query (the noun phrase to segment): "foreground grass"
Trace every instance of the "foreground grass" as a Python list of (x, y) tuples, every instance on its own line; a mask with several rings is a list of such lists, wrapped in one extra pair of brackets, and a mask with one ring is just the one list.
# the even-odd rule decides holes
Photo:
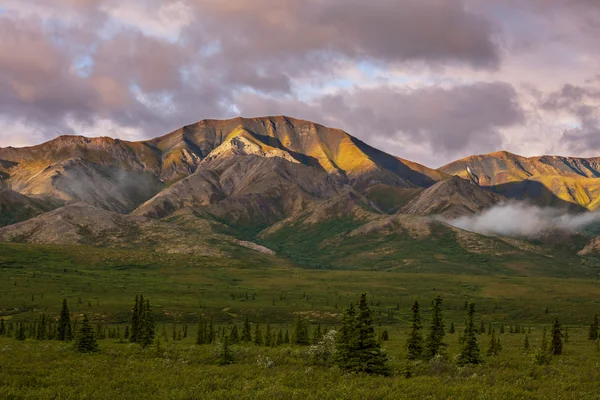
[[(451, 360), (458, 351), (457, 335), (448, 335), (450, 362), (426, 362), (407, 364), (403, 348), (405, 332), (393, 332), (391, 341), (385, 344), (394, 373), (390, 378), (346, 374), (335, 368), (312, 365), (306, 348), (296, 347), (269, 348), (252, 346), (234, 346), (236, 365), (216, 366), (218, 346), (196, 346), (189, 341), (163, 343), (160, 348), (142, 349), (136, 345), (117, 343), (109, 340), (101, 341), (101, 354), (81, 355), (74, 352), (70, 344), (56, 342), (18, 341), (0, 338), (0, 399), (109, 399), (120, 398), (171, 399), (244, 399), (267, 398), (292, 399), (410, 399), (420, 398), (445, 399), (597, 399), (600, 392), (600, 352), (594, 351), (593, 344), (585, 340), (584, 329), (573, 330), (564, 356), (555, 357), (549, 366), (534, 366), (531, 351), (522, 350), (523, 334), (501, 335), (504, 349), (500, 356), (487, 359), (484, 365), (459, 368)], [(258, 355), (272, 359), (273, 367), (266, 367), (257, 363)], [(479, 336), (480, 346), (485, 349), (488, 335)], [(406, 369), (411, 370), (412, 378), (405, 378)], [(536, 334), (532, 332), (532, 346), (536, 345)]]

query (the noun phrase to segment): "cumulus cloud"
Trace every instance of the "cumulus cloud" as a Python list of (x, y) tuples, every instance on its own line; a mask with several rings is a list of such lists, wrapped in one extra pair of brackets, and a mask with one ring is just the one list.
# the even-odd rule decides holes
[(600, 213), (592, 212), (577, 214), (570, 213), (563, 209), (551, 208), (546, 208), (520, 203), (504, 203), (493, 207), (479, 214), (457, 218), (446, 222), (461, 229), (486, 235), (499, 235), (513, 237), (520, 237), (535, 238), (552, 229), (558, 229), (571, 232), (577, 232), (589, 225), (600, 222)]

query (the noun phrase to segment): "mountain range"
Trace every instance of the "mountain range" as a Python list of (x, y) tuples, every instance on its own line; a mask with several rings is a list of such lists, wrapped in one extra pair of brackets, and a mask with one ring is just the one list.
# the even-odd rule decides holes
[[(600, 208), (600, 157), (587, 159), (549, 156), (527, 158), (506, 152), (469, 157), (434, 169), (385, 153), (340, 130), (289, 117), (280, 116), (248, 119), (204, 120), (149, 141), (133, 142), (103, 137), (62, 136), (36, 147), (0, 148), (0, 241), (41, 244), (78, 244), (227, 257), (235, 249), (264, 252), (265, 257), (285, 257), (305, 266), (316, 268), (370, 268), (412, 271), (439, 268), (450, 272), (481, 271), (492, 268), (516, 272), (534, 268), (534, 264), (551, 263), (559, 257), (597, 254), (599, 239), (574, 233), (544, 232), (537, 239), (485, 236), (456, 228), (447, 221), (484, 212), (498, 204), (517, 202), (562, 208), (574, 213), (586, 213)], [(561, 236), (560, 246), (546, 239)]]

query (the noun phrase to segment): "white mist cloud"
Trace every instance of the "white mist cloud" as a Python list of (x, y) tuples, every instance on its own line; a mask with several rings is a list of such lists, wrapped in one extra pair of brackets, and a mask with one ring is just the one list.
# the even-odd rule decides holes
[(487, 235), (497, 235), (523, 237), (535, 237), (551, 229), (559, 229), (576, 232), (590, 224), (600, 222), (600, 212), (591, 212), (579, 214), (574, 214), (564, 210), (553, 208), (544, 208), (536, 206), (518, 203), (503, 203), (476, 215), (462, 217), (452, 220), (444, 221), (451, 225), (461, 229)]

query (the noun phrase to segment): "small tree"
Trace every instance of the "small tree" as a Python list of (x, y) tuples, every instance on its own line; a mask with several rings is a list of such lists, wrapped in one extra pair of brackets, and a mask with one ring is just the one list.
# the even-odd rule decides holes
[(529, 350), (530, 346), (528, 334), (526, 334), (525, 337), (524, 344), (524, 348), (525, 350)]
[(25, 328), (23, 323), (20, 323), (17, 328), (16, 334), (15, 339), (16, 337), (16, 340), (22, 341), (26, 340)]
[(552, 329), (552, 337), (550, 350), (551, 354), (555, 355), (561, 355), (563, 351), (563, 344), (562, 340), (563, 336), (561, 329), (561, 325), (556, 317)]
[(423, 340), (421, 332), (422, 328), (419, 305), (418, 301), (414, 301), (412, 308), (411, 328), (407, 342), (408, 358), (410, 360), (415, 360), (422, 357), (423, 352)]
[(82, 323), (76, 336), (75, 341), (75, 348), (78, 352), (83, 353), (89, 353), (98, 352), (99, 350), (98, 344), (95, 336), (94, 331), (89, 321), (87, 314), (84, 314)]
[(489, 345), (487, 352), (488, 357), (489, 356), (497, 356), (501, 350), (500, 339), (496, 337), (495, 329), (492, 328), (490, 336), (490, 340)]
[(457, 362), (459, 365), (478, 364), (482, 362), (480, 355), (480, 350), (477, 342), (477, 338), (474, 323), (474, 319), (475, 307), (474, 303), (470, 303), (468, 307), (467, 320), (465, 329), (462, 349)]
[(233, 364), (235, 360), (234, 355), (229, 345), (229, 339), (227, 335), (223, 338), (223, 340), (222, 345), (219, 354), (218, 364), (221, 365), (226, 365)]
[(593, 319), (590, 325), (588, 336), (589, 341), (590, 340), (597, 340), (599, 336), (600, 324), (598, 316), (598, 314), (595, 314)]
[(237, 325), (234, 324), (231, 329), (229, 340), (231, 344), (238, 344), (240, 340), (239, 337), (237, 326)]
[(450, 334), (454, 334), (455, 333), (455, 329), (454, 322), (451, 322), (451, 327), (450, 325), (449, 332)]
[(246, 314), (242, 332), (242, 336), (241, 340), (246, 343), (248, 343), (252, 342), (251, 328), (250, 325), (249, 320), (247, 315)]
[(72, 330), (70, 318), (70, 313), (67, 304), (66, 298), (64, 298), (60, 315), (57, 334), (57, 339), (61, 341), (70, 341), (72, 338)]
[(264, 344), (263, 339), (263, 337), (261, 329), (259, 323), (256, 323), (255, 329), (254, 342), (255, 345), (260, 346)]
[(0, 336), (4, 336), (6, 333), (6, 328), (4, 318), (0, 317)]
[(432, 317), (431, 324), (424, 348), (424, 357), (427, 359), (431, 359), (437, 355), (444, 355), (445, 349), (448, 345), (442, 341), (445, 335), (444, 328), (442, 309), (441, 307), (443, 302), (441, 296), (437, 295), (432, 304)]
[(138, 342), (145, 348), (149, 346), (153, 343), (155, 336), (155, 325), (152, 310), (151, 312), (149, 300), (146, 300), (146, 302), (142, 304), (140, 324), (139, 335)]

